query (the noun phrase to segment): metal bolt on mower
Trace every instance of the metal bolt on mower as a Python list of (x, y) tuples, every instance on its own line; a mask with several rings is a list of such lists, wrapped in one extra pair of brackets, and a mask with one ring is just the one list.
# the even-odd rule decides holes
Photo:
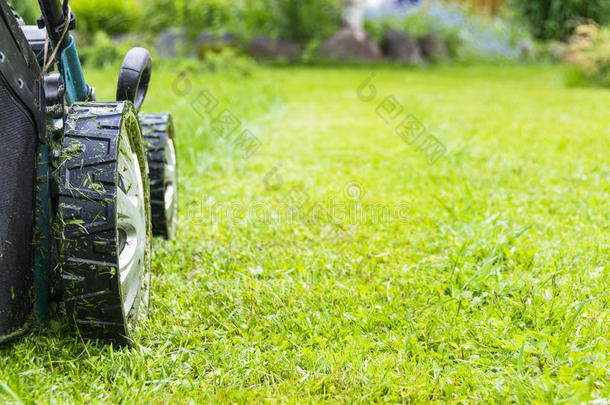
[(116, 101), (97, 102), (93, 87), (87, 85), (71, 31), (77, 22), (67, 0), (39, 0), (41, 15), (37, 26), (27, 26), (4, 0), (0, 1), (0, 343), (22, 336), (34, 324), (46, 324), (53, 317), (66, 317), (77, 333), (90, 338), (121, 344), (128, 343), (134, 330), (148, 310), (153, 235), (171, 239), (176, 231), (177, 203), (177, 177), (176, 148), (173, 123), (170, 114), (139, 114), (151, 79), (152, 65), (150, 53), (144, 48), (133, 48), (125, 57), (119, 75)]

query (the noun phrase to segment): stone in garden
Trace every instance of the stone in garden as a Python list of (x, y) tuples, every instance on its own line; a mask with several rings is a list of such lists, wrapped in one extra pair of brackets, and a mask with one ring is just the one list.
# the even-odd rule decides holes
[(247, 49), (249, 54), (256, 59), (262, 60), (267, 59), (281, 59), (289, 61), (296, 61), (299, 57), (302, 50), (300, 45), (291, 41), (281, 39), (266, 37), (254, 37), (248, 44)]
[(431, 33), (426, 35), (419, 38), (418, 40), (422, 55), (425, 58), (432, 61), (443, 61), (449, 59), (449, 52), (443, 39), (439, 35), (434, 33)]
[(272, 58), (274, 47), (274, 39), (267, 37), (255, 37), (250, 40), (247, 46), (248, 53), (256, 59), (268, 59)]
[(325, 41), (321, 46), (319, 52), (320, 57), (327, 59), (345, 61), (377, 61), (383, 58), (382, 52), (378, 45), (365, 36), (363, 37), (358, 36), (352, 29), (346, 28)]
[(296, 61), (300, 57), (302, 50), (300, 45), (291, 41), (280, 39), (276, 40), (276, 46), (275, 50), (276, 54), (276, 58), (285, 60), (290, 61)]
[(178, 28), (169, 28), (162, 32), (158, 39), (156, 49), (157, 53), (162, 57), (174, 59), (183, 54), (186, 48), (187, 40), (186, 32), (182, 29)]
[(390, 59), (408, 64), (418, 64), (423, 62), (421, 49), (418, 41), (407, 33), (403, 31), (395, 30), (389, 30), (383, 33), (382, 43), (381, 47), (385, 56)]
[(220, 41), (225, 44), (229, 45), (236, 46), (238, 42), (238, 39), (236, 35), (232, 33), (225, 33), (220, 37)]

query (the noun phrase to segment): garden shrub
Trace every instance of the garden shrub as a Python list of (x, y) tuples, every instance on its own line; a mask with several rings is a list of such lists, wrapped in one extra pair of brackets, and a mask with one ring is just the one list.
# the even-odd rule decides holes
[(87, 46), (79, 48), (79, 55), (84, 65), (99, 68), (103, 68), (111, 66), (118, 63), (122, 55), (120, 49), (104, 31), (97, 31), (93, 36), (90, 44)]
[[(151, 0), (71, 0), (70, 4), (77, 17), (79, 31), (91, 40), (97, 31), (103, 31), (111, 36), (137, 30), (143, 32), (157, 34), (172, 26), (184, 26), (192, 39), (204, 30), (214, 33), (231, 32), (246, 40), (258, 35), (272, 36), (290, 40), (306, 45), (311, 41), (327, 38), (339, 30), (341, 26), (341, 0)], [(39, 13), (35, 0), (13, 0), (18, 9), (32, 24)]]
[(233, 2), (226, 0), (191, 0), (184, 3), (182, 10), (184, 24), (191, 37), (199, 34), (202, 30), (206, 30), (217, 33), (225, 31), (229, 31), (233, 15), (236, 11), (237, 5)]
[(577, 26), (574, 36), (570, 39), (565, 58), (565, 60), (575, 66), (575, 70), (571, 71), (567, 81), (569, 85), (600, 84), (610, 88), (610, 27), (600, 29), (597, 25), (591, 24)]
[(85, 66), (97, 68), (101, 69), (110, 67), (114, 67), (118, 68), (126, 54), (133, 46), (138, 45), (129, 41), (119, 44), (115, 43), (104, 31), (97, 31), (89, 40), (88, 46), (82, 46), (78, 48), (81, 61)]
[(242, 36), (249, 37), (260, 35), (275, 36), (305, 45), (314, 40), (329, 37), (339, 30), (341, 26), (341, 9), (339, 0), (311, 0), (307, 1), (297, 0), (251, 0), (242, 2), (242, 6), (240, 12), (241, 16), (238, 29)]
[(241, 4), (237, 1), (223, 0), (149, 0), (143, 2), (143, 7), (141, 30), (147, 32), (158, 33), (170, 27), (183, 26), (192, 39), (204, 30), (216, 33), (223, 33), (231, 30), (232, 22), (236, 17)]
[(297, 0), (278, 0), (277, 9), (280, 15), (279, 20), (279, 34), (281, 38), (295, 41), (302, 44), (306, 44), (314, 39), (328, 37), (334, 34), (341, 26), (341, 11), (337, 1), (327, 0), (311, 0), (307, 1)]
[(512, 0), (513, 4), (521, 13), (524, 19), (528, 22), (531, 32), (536, 38), (543, 39), (566, 39), (577, 25), (588, 22), (592, 20), (600, 24), (604, 24), (610, 22), (610, 0)]
[(140, 11), (139, 3), (135, 0), (106, 0), (102, 1), (82, 0), (71, 0), (70, 5), (77, 18), (77, 23), (80, 31), (92, 34), (101, 30), (111, 35), (124, 33), (134, 29), (139, 19)]
[(243, 39), (247, 39), (259, 35), (271, 36), (275, 37), (279, 35), (279, 28), (277, 23), (279, 18), (277, 11), (274, 7), (270, 7), (270, 3), (275, 0), (247, 0), (240, 3), (238, 9), (238, 18), (234, 19), (231, 27), (233, 31)]

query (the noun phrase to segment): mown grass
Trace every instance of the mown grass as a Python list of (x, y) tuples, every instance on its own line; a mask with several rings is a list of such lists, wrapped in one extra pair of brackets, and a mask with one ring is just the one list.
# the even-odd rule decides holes
[[(178, 129), (181, 195), (180, 230), (176, 241), (155, 243), (153, 300), (150, 319), (137, 335), (135, 346), (123, 350), (74, 338), (64, 331), (38, 331), (20, 342), (0, 349), (0, 399), (4, 401), (109, 403), (218, 402), (410, 402), (569, 403), (610, 398), (609, 231), (610, 214), (608, 149), (610, 142), (608, 90), (565, 88), (558, 69), (550, 67), (480, 67), (405, 70), (393, 68), (257, 68), (249, 72), (193, 72), (176, 84), (179, 67), (157, 70), (146, 110), (174, 112)], [(425, 154), (404, 143), (375, 112), (380, 101), (391, 94), (449, 149), (448, 155), (431, 166)], [(260, 138), (261, 148), (248, 160), (228, 142), (216, 138), (197, 98), (206, 89)], [(102, 99), (113, 96), (114, 72), (88, 72)], [(375, 102), (359, 101), (356, 88), (371, 74), (378, 93)]]

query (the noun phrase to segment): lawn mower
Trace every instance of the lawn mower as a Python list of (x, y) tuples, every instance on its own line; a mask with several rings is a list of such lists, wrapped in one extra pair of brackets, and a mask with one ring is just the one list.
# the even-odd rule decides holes
[(176, 231), (177, 203), (177, 172), (174, 128), (170, 114), (139, 114), (151, 79), (152, 65), (150, 53), (145, 48), (133, 48), (126, 55), (119, 73), (116, 102), (96, 102), (95, 89), (86, 82), (71, 31), (77, 23), (67, 0), (39, 0), (41, 14), (37, 25), (27, 26), (5, 0), (0, 1), (0, 342), (6, 342), (24, 334), (34, 325), (47, 324), (51, 319), (65, 317), (76, 332), (85, 337), (123, 344), (130, 341), (133, 332), (147, 312), (150, 293), (152, 242), (153, 235), (171, 239)]

